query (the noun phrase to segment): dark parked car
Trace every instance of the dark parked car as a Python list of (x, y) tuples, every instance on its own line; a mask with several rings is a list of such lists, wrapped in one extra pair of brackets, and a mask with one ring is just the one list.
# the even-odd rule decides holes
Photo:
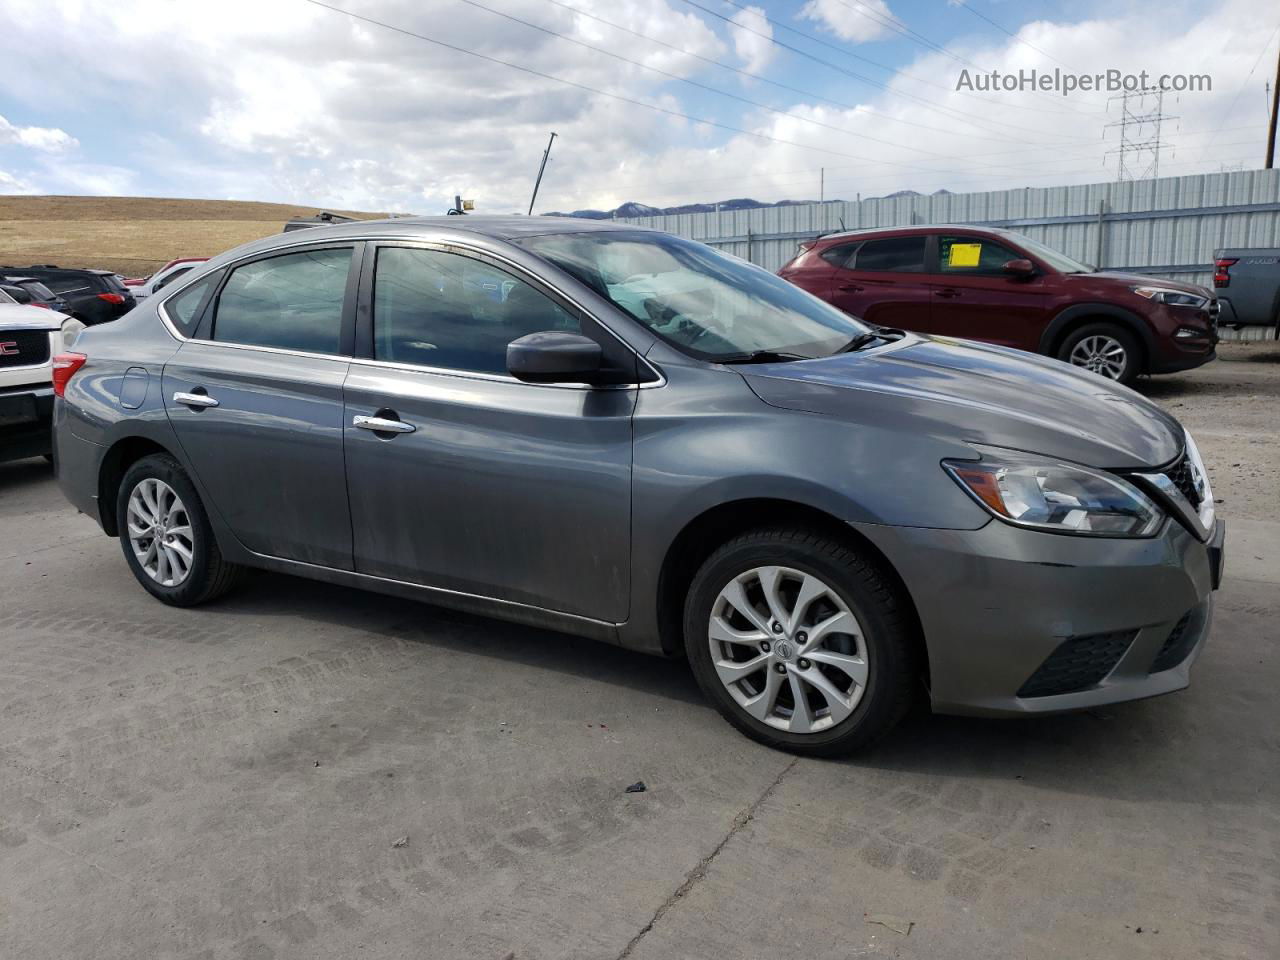
[(1215, 358), (1218, 304), (1212, 292), (1196, 285), (1138, 275), (1097, 271), (1029, 238), (1009, 231), (961, 226), (932, 226), (858, 231), (832, 235), (801, 244), (801, 252), (778, 274), (847, 312), (869, 322), (938, 335), (974, 339), (1051, 356), (1129, 385), (1141, 374), (1169, 373), (1199, 366)]
[(65, 299), (54, 293), (42, 282), (32, 277), (14, 276), (0, 276), (0, 285), (15, 302), (49, 309), (69, 315), (71, 311)]
[(1273, 338), (1280, 337), (1280, 248), (1226, 248), (1215, 251), (1214, 287), (1221, 304), (1221, 323), (1233, 327), (1257, 326), (1271, 328)]
[(925, 684), (937, 711), (992, 715), (1045, 714), (1182, 689), (1208, 634), (1225, 535), (1195, 442), (1174, 418), (1132, 391), (1061, 363), (985, 344), (873, 329), (762, 269), (694, 242), (631, 227), (578, 219), (445, 217), (320, 227), (256, 242), (209, 261), (116, 323), (87, 329), (54, 370), (58, 479), (72, 503), (121, 539), (125, 560), (142, 586), (162, 602), (187, 607), (222, 595), (252, 566), (459, 607), (688, 660), (705, 694), (738, 729), (765, 743), (815, 755), (845, 752), (890, 729)]
[(60, 267), (45, 264), (24, 267), (0, 266), (0, 271), (10, 275), (20, 275), (38, 280), (65, 301), (67, 313), (87, 325), (94, 325), (114, 320), (131, 310), (137, 303), (119, 276), (109, 271)]

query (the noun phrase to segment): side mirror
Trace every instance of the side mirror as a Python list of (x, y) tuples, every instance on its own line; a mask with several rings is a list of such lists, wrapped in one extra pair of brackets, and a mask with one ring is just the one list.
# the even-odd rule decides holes
[(1011, 276), (1022, 279), (1030, 278), (1036, 274), (1036, 269), (1033, 263), (1028, 259), (1016, 259), (1006, 262), (1003, 266), (1003, 271)]
[(557, 331), (545, 331), (527, 335), (511, 342), (507, 348), (507, 364), (509, 372), (519, 380), (532, 383), (576, 383), (591, 382), (600, 371), (603, 363), (603, 353), (599, 343), (579, 334)]

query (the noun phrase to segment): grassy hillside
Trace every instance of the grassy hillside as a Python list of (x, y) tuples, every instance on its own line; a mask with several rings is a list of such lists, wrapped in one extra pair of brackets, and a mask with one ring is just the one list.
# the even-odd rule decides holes
[[(280, 232), (285, 222), (296, 215), (311, 215), (323, 208), (300, 205), (255, 202), (159, 198), (40, 196), (0, 196), (0, 264), (21, 265), (44, 263), (114, 270), (126, 276), (144, 276), (171, 259), (182, 256), (212, 256), (243, 243)], [(386, 218), (386, 212), (330, 211), (362, 219)]]

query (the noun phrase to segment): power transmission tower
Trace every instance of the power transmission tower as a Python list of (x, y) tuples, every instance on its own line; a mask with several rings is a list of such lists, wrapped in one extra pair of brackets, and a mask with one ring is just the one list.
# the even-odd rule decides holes
[(1163, 123), (1179, 117), (1163, 114), (1164, 90), (1144, 88), (1115, 96), (1109, 99), (1108, 106), (1115, 101), (1120, 101), (1121, 119), (1104, 126), (1104, 138), (1108, 129), (1119, 128), (1120, 144), (1105, 155), (1117, 155), (1117, 179), (1122, 181), (1158, 177), (1160, 150), (1171, 145), (1160, 139)]

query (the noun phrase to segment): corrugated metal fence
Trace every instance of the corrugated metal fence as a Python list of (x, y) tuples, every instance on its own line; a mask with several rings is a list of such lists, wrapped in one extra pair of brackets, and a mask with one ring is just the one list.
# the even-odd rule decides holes
[(1280, 247), (1280, 170), (1260, 170), (1071, 186), (829, 202), (759, 209), (635, 218), (627, 221), (664, 230), (712, 244), (774, 271), (794, 256), (798, 242), (825, 233), (847, 229), (945, 223), (999, 226), (1014, 229), (1083, 261), (1103, 267), (1178, 278), (1207, 285), (1211, 283), (1213, 250), (1223, 246)]

